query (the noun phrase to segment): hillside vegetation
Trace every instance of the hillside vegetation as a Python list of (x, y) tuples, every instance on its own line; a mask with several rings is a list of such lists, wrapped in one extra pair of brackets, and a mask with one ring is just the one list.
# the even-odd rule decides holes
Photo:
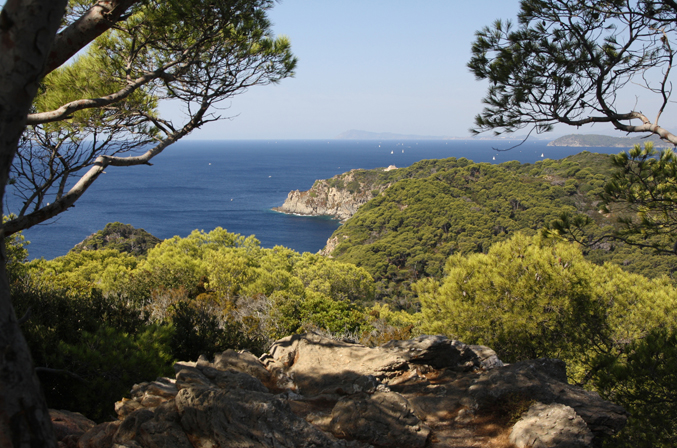
[(218, 228), (208, 233), (195, 231), (185, 238), (176, 237), (163, 241), (144, 256), (138, 256), (112, 249), (74, 251), (53, 260), (37, 260), (13, 266), (13, 302), (18, 314), (29, 316), (22, 328), (31, 348), (36, 365), (42, 367), (40, 378), (51, 407), (81, 411), (93, 419), (105, 419), (113, 414), (111, 404), (127, 393), (132, 384), (154, 378), (171, 369), (172, 360), (189, 360), (231, 348), (247, 349), (259, 355), (276, 338), (317, 328), (327, 331), (360, 334), (371, 320), (362, 303), (371, 302), (374, 296), (373, 280), (365, 269), (308, 253), (300, 254), (286, 248), (263, 249), (254, 237), (244, 237)]
[[(498, 165), (478, 163), (465, 159), (424, 160), (404, 169), (387, 172), (376, 171), (362, 173), (364, 179), (374, 178), (373, 186), (389, 178), (400, 180), (359, 209), (351, 219), (335, 231), (331, 238), (333, 249), (329, 255), (340, 261), (353, 263), (368, 270), (378, 283), (377, 298), (391, 302), (402, 308), (413, 310), (418, 306), (410, 289), (410, 283), (425, 277), (441, 278), (447, 257), (456, 254), (486, 253), (493, 244), (505, 240), (517, 232), (534, 235), (564, 212), (571, 214), (583, 213), (593, 218), (600, 226), (611, 225), (613, 220), (597, 212), (598, 197), (612, 170), (608, 155), (585, 152), (560, 160), (546, 160), (531, 164), (509, 162)], [(620, 244), (608, 244), (586, 250), (586, 257), (599, 264), (609, 261), (621, 265), (625, 270), (651, 277), (670, 274), (676, 267), (673, 259)]]
[(78, 252), (85, 250), (92, 250), (113, 249), (135, 255), (142, 255), (146, 254), (148, 250), (159, 244), (162, 240), (147, 232), (143, 229), (138, 229), (128, 224), (123, 224), (119, 222), (107, 223), (103, 230), (101, 230), (89, 236), (75, 246), (71, 251)]
[(635, 145), (642, 145), (648, 142), (652, 143), (654, 147), (669, 148), (674, 146), (668, 142), (661, 140), (658, 136), (654, 135), (648, 137), (616, 137), (604, 135), (590, 134), (573, 134), (560, 137), (548, 143), (548, 146), (562, 146), (585, 147), (608, 147), (631, 148)]
[[(489, 344), (505, 362), (537, 357), (557, 357), (567, 362), (569, 378), (629, 408), (635, 415), (627, 432), (619, 435), (620, 442), (629, 434), (643, 436), (659, 430), (672, 431), (677, 409), (665, 398), (675, 393), (677, 290), (666, 278), (651, 280), (610, 265), (598, 266), (585, 259), (577, 246), (517, 233), (480, 254), (449, 256), (440, 279), (428, 278), (416, 282), (411, 289), (422, 309), (413, 315), (373, 301), (376, 285), (366, 269), (313, 254), (300, 254), (282, 247), (262, 249), (257, 240), (217, 229), (166, 240), (141, 257), (111, 249), (75, 252), (56, 259), (12, 263), (12, 299), (19, 315), (50, 407), (78, 411), (102, 421), (112, 417), (112, 403), (127, 395), (132, 385), (168, 374), (174, 361), (208, 357), (227, 349), (247, 349), (259, 355), (276, 338), (311, 330), (372, 345), (428, 333), (439, 333), (471, 343)], [(25, 256), (20, 239), (16, 239), (12, 253)]]

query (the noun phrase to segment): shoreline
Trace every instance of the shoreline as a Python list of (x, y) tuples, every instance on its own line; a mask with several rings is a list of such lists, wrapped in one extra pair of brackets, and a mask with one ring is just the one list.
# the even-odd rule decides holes
[(342, 224), (345, 222), (336, 217), (335, 215), (325, 214), (317, 215), (319, 214), (306, 214), (294, 212), (290, 212), (282, 210), (280, 205), (280, 207), (274, 207), (270, 209), (275, 212), (283, 214), (292, 216), (305, 217), (324, 218), (326, 219), (338, 221)]

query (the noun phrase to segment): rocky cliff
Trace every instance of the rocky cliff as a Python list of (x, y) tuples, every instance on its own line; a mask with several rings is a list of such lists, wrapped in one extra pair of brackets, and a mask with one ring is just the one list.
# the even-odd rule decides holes
[(78, 421), (71, 425), (73, 433), (66, 435), (65, 413), (53, 414), (53, 419), (61, 428), (61, 445), (84, 448), (161, 447), (356, 447), (447, 447), (470, 446), (513, 447), (595, 447), (624, 426), (627, 416), (621, 407), (605, 401), (596, 394), (568, 384), (564, 365), (561, 361), (545, 359), (504, 365), (492, 350), (483, 346), (471, 346), (439, 336), (423, 336), (409, 341), (392, 341), (374, 349), (347, 341), (330, 339), (316, 334), (289, 336), (275, 343), (269, 353), (257, 358), (247, 352), (225, 351), (212, 361), (201, 357), (197, 362), (177, 362), (175, 378), (163, 378), (134, 386), (130, 399), (123, 399), (114, 406), (120, 419), (93, 426)]
[[(317, 180), (310, 190), (304, 191), (295, 190), (290, 192), (282, 206), (273, 209), (285, 213), (312, 216), (329, 216), (344, 221), (351, 217), (361, 205), (369, 201), (388, 187), (391, 183), (384, 183), (374, 176), (364, 176), (363, 174), (373, 170), (353, 170), (337, 175), (329, 179)], [(391, 171), (397, 167), (391, 166), (380, 171)]]

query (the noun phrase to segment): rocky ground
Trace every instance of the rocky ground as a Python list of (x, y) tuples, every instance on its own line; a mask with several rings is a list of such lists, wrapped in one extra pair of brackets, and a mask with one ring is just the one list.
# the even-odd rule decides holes
[(439, 336), (423, 336), (409, 341), (393, 341), (375, 348), (312, 334), (289, 336), (276, 342), (269, 352), (259, 359), (247, 352), (225, 351), (212, 361), (202, 358), (195, 362), (177, 362), (175, 378), (163, 378), (134, 386), (130, 397), (115, 404), (118, 420), (97, 425), (77, 414), (53, 411), (52, 417), (61, 446), (86, 448), (159, 447), (209, 448), (214, 447), (361, 447), (594, 447), (624, 426), (627, 416), (623, 408), (601, 399), (598, 395), (566, 383), (566, 366), (559, 360), (543, 359), (504, 365), (490, 348), (471, 346)]

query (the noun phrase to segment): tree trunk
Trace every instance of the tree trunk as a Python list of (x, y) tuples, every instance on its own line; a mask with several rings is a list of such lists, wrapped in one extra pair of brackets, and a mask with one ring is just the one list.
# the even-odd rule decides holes
[[(53, 40), (65, 10), (67, 0), (8, 0), (0, 14), (0, 207), (9, 176), (10, 170), (20, 137), (25, 127), (27, 115), (38, 87)], [(8, 280), (5, 267), (6, 259), (4, 236), (0, 233), (0, 447), (57, 447), (46, 404), (34, 371), (28, 347), (21, 333), (15, 313), (12, 307)]]

